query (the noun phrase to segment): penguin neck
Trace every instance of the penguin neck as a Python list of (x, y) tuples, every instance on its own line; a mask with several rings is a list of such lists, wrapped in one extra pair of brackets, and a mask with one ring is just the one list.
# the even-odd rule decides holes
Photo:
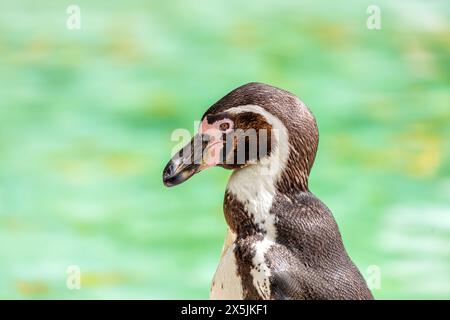
[(290, 162), (285, 160), (287, 156), (284, 160), (269, 158), (261, 160), (258, 164), (250, 165), (234, 171), (229, 180), (226, 191), (224, 204), (225, 218), (231, 230), (239, 236), (245, 236), (255, 234), (261, 234), (267, 239), (275, 241), (277, 235), (276, 224), (277, 218), (276, 214), (272, 208), (274, 202), (279, 196), (283, 197), (291, 198), (297, 193), (307, 191), (307, 174), (301, 175), (296, 178), (290, 175), (294, 173), (298, 175), (297, 170), (290, 169), (283, 164)]

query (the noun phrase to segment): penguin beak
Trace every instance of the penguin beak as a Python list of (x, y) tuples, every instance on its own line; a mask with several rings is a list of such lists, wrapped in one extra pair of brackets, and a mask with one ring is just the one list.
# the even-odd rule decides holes
[(165, 167), (163, 173), (163, 182), (165, 186), (170, 187), (180, 184), (187, 180), (195, 174), (207, 168), (219, 164), (223, 143), (221, 140), (213, 139), (207, 134), (196, 134), (188, 144), (175, 154)]

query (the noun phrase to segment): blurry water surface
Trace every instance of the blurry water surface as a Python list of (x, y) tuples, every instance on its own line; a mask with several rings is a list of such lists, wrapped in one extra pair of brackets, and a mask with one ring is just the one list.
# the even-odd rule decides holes
[[(76, 1), (81, 9), (81, 30), (66, 29), (66, 1), (27, 1), (0, 2), (0, 298), (207, 298), (226, 230), (222, 209), (223, 193), (229, 172), (216, 168), (203, 172), (177, 188), (167, 189), (162, 186), (161, 173), (175, 143), (169, 137), (175, 128), (193, 129), (193, 121), (199, 119), (208, 106), (237, 86), (255, 80), (285, 88), (301, 97), (317, 117), (321, 136), (317, 158), (310, 178), (310, 189), (331, 208), (339, 224), (348, 252), (367, 278), (373, 265), (381, 269), (381, 288), (373, 291), (376, 298), (450, 298), (450, 3), (446, 1), (378, 1), (382, 15), (382, 29), (378, 31), (366, 29), (368, 1), (349, 1), (339, 6), (332, 1), (189, 1)], [(77, 264), (82, 270), (82, 290), (69, 290), (66, 286), (66, 268)]]

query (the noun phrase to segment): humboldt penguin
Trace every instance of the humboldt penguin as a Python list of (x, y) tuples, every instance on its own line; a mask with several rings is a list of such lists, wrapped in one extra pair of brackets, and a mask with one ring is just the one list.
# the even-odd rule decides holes
[(216, 299), (374, 299), (364, 279), (346, 252), (337, 224), (331, 212), (308, 188), (308, 178), (315, 158), (318, 145), (318, 130), (315, 118), (305, 104), (292, 93), (272, 86), (260, 83), (249, 83), (232, 91), (210, 107), (202, 117), (198, 132), (187, 145), (174, 155), (164, 169), (163, 181), (166, 186), (173, 186), (184, 182), (196, 173), (213, 166), (219, 166), (232, 171), (226, 188), (224, 200), (224, 213), (228, 228), (220, 260), (212, 282), (210, 297)]

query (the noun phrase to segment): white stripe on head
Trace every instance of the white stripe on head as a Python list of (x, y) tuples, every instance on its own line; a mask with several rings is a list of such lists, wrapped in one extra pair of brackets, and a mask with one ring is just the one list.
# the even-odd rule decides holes
[(261, 174), (267, 176), (273, 176), (275, 184), (278, 180), (286, 164), (289, 154), (289, 146), (288, 131), (282, 122), (275, 116), (270, 113), (260, 106), (256, 105), (244, 105), (242, 106), (234, 107), (225, 111), (235, 114), (246, 112), (252, 112), (263, 116), (272, 127), (272, 138), (275, 138), (276, 143), (270, 155), (262, 158), (258, 164), (259, 168)]

